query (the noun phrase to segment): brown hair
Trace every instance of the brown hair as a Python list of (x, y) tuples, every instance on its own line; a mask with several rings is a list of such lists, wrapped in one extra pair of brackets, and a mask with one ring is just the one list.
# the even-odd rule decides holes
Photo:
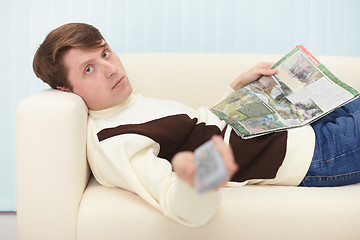
[(48, 34), (44, 41), (39, 47), (36, 52), (33, 61), (33, 70), (36, 76), (55, 89), (58, 87), (65, 87), (72, 91), (72, 87), (67, 78), (67, 74), (68, 72), (62, 60), (63, 54), (68, 50), (75, 47), (80, 48), (87, 48), (102, 47), (102, 42), (104, 39), (98, 29), (90, 25), (82, 23), (69, 23), (55, 29)]

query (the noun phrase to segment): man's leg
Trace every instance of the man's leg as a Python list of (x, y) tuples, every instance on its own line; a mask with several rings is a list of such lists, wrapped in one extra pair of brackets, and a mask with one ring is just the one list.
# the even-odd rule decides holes
[(313, 159), (308, 172), (302, 183), (298, 186), (316, 186), (320, 187), (325, 186), (337, 186), (353, 184), (360, 182), (360, 98), (359, 98), (337, 109), (325, 117), (312, 124), (316, 137), (316, 142)]

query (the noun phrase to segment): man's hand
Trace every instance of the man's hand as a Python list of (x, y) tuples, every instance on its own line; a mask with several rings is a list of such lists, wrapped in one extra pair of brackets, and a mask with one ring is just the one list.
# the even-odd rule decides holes
[(249, 70), (240, 75), (237, 79), (232, 82), (230, 86), (235, 90), (237, 90), (258, 79), (261, 75), (265, 75), (267, 76), (272, 75), (277, 73), (277, 69), (269, 69), (269, 68), (272, 64), (273, 63), (264, 62), (256, 65)]
[[(195, 160), (193, 152), (181, 152), (176, 154), (172, 160), (173, 171), (176, 172), (177, 176), (194, 188), (194, 178), (196, 169), (195, 166)], [(223, 160), (228, 173), (228, 179), (223, 183), (225, 184), (233, 175), (237, 169), (237, 165), (234, 160), (234, 156), (231, 147), (226, 144), (220, 136), (213, 136), (212, 139), (217, 149), (220, 153)]]

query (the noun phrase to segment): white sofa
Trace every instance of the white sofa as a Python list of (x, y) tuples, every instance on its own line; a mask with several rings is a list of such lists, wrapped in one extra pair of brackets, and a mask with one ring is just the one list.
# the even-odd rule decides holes
[[(217, 214), (207, 225), (197, 228), (185, 227), (169, 219), (149, 205), (136, 195), (123, 189), (103, 187), (92, 177), (86, 159), (86, 136), (87, 108), (81, 98), (71, 94), (49, 89), (25, 99), (18, 105), (16, 122), (17, 162), (17, 200), (18, 234), (20, 240), (30, 239), (37, 240), (65, 240), (158, 239), (188, 239), (287, 239), (360, 239), (360, 184), (350, 186), (333, 188), (317, 188), (248, 186), (240, 188), (222, 189), (223, 194), (222, 203)], [(229, 83), (241, 73), (261, 61), (277, 61), (281, 55), (206, 54), (169, 54), (130, 54), (120, 55), (136, 92), (140, 92), (147, 96), (179, 100), (195, 107), (204, 106), (212, 106), (219, 98)], [(360, 90), (360, 58), (350, 57), (317, 56), (336, 76)]]

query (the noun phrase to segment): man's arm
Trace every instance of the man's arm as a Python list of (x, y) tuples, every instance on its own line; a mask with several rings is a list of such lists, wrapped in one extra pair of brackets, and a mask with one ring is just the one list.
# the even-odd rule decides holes
[(204, 225), (215, 215), (220, 203), (220, 191), (209, 191), (203, 194), (198, 194), (196, 190), (183, 181), (173, 170), (170, 161), (157, 157), (160, 145), (149, 138), (141, 135), (133, 134), (124, 134), (113, 137), (99, 143), (95, 137), (89, 141), (94, 144), (88, 147), (89, 155), (89, 162), (95, 177), (101, 184), (111, 187), (120, 187), (136, 193), (146, 201), (172, 219), (184, 225), (193, 227)]
[(268, 62), (264, 62), (256, 65), (254, 67), (247, 71), (243, 73), (236, 79), (230, 85), (232, 89), (237, 90), (256, 80), (262, 75), (268, 75), (266, 76), (272, 75), (277, 73), (277, 69), (269, 69), (269, 67), (273, 64)]

